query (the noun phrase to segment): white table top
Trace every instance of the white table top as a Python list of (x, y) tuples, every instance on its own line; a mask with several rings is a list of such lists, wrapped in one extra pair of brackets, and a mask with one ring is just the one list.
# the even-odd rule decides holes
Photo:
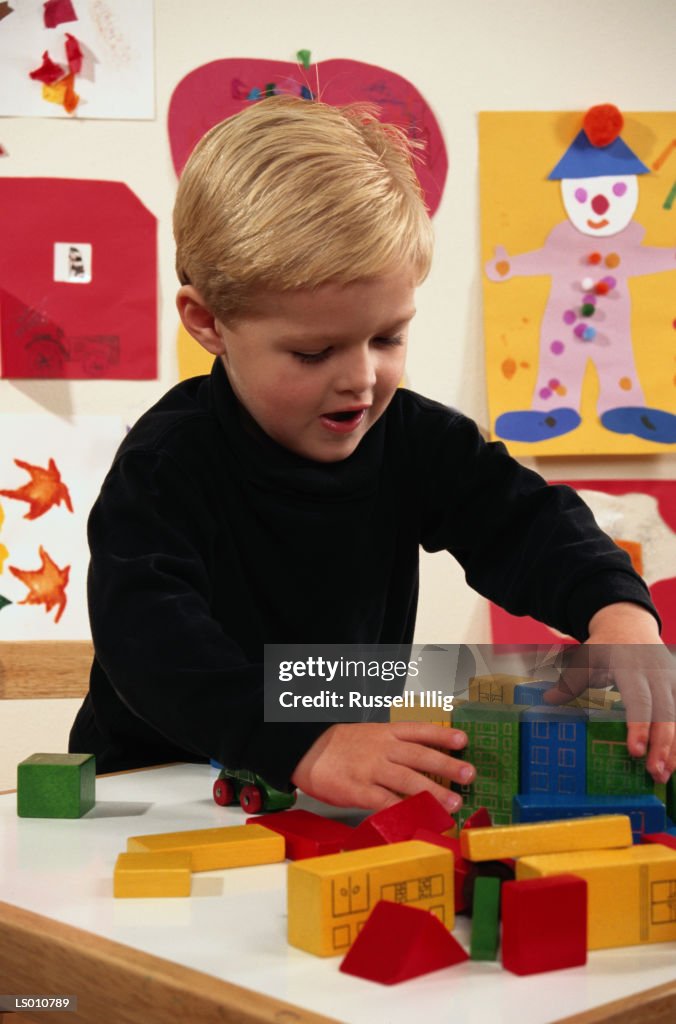
[[(238, 808), (218, 808), (210, 794), (216, 771), (208, 766), (179, 765), (97, 779), (97, 804), (83, 819), (18, 819), (15, 794), (0, 796), (0, 897), (7, 902), (223, 979), (351, 1024), (410, 1024), (412, 1013), (431, 1024), (543, 1024), (673, 980), (676, 975), (676, 943), (639, 946), (591, 953), (586, 967), (519, 978), (502, 969), (500, 963), (467, 962), (390, 988), (339, 973), (340, 958), (318, 958), (289, 946), (286, 940), (286, 864), (279, 864), (193, 874), (191, 898), (113, 899), (112, 889), (113, 866), (130, 835), (244, 824), (245, 814)], [(298, 805), (356, 823), (355, 814), (342, 814), (301, 795)], [(454, 934), (467, 949), (469, 942), (469, 920), (458, 916)]]

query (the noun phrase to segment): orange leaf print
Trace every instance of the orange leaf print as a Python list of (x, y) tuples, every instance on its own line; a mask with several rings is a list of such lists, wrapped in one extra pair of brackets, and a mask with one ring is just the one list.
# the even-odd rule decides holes
[(54, 622), (58, 622), (65, 608), (67, 599), (65, 591), (69, 580), (70, 566), (59, 568), (40, 545), (39, 552), (41, 560), (41, 569), (33, 571), (19, 569), (13, 566), (9, 566), (10, 572), (29, 588), (27, 596), (18, 604), (44, 604), (46, 612), (50, 612), (55, 605), (58, 609)]
[(53, 459), (50, 458), (47, 469), (29, 464), (21, 460), (15, 459), (15, 464), (29, 473), (31, 480), (23, 486), (15, 490), (0, 490), (0, 495), (30, 503), (30, 509), (23, 518), (31, 520), (39, 517), (47, 512), (53, 505), (59, 505), (63, 500), (69, 512), (73, 512), (72, 505), (68, 489), (62, 482), (59, 471)]

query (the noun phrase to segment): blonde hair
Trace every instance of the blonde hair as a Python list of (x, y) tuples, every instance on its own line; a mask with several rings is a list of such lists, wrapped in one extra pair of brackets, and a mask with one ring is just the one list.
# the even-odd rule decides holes
[(210, 311), (225, 321), (254, 310), (255, 294), (263, 289), (278, 291), (315, 287), (328, 282), (345, 283), (378, 276), (411, 262), (421, 282), (429, 271), (433, 245), (432, 226), (413, 166), (414, 152), (421, 144), (408, 139), (404, 129), (378, 121), (376, 107), (360, 103), (341, 107), (287, 96), (265, 98), (212, 128), (197, 144), (181, 176), (174, 211), (177, 273), (182, 284), (194, 284)]

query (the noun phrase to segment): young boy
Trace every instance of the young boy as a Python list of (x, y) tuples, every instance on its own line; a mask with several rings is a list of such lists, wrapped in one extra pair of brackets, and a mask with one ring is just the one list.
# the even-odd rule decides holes
[[(662, 665), (657, 621), (646, 587), (570, 488), (552, 487), (510, 458), (502, 444), (485, 444), (472, 420), (400, 387), (416, 289), (431, 266), (432, 232), (403, 131), (379, 123), (370, 111), (275, 96), (260, 102), (208, 132), (193, 153), (180, 181), (175, 210), (179, 316), (191, 336), (215, 357), (212, 373), (177, 385), (138, 421), (120, 448), (90, 517), (89, 601), (95, 653), (90, 690), (71, 732), (70, 749), (95, 752), (99, 772), (177, 760), (216, 759), (227, 766), (252, 768), (279, 789), (293, 785), (329, 803), (375, 809), (426, 788), (454, 811), (461, 799), (420, 773), (427, 772), (458, 782), (472, 781), (476, 770), (451, 754), (466, 745), (465, 733), (422, 723), (278, 724), (263, 722), (263, 651), (265, 643), (406, 643), (413, 637), (417, 598), (419, 544), (429, 551), (448, 550), (460, 561), (473, 588), (517, 614), (531, 614), (589, 643), (641, 643), (621, 691), (633, 715), (628, 747), (634, 756), (645, 751), (650, 732), (649, 768), (655, 777), (667, 777), (675, 762), (672, 674), (657, 687), (649, 670)], [(662, 701), (663, 722), (649, 726), (655, 698)]]

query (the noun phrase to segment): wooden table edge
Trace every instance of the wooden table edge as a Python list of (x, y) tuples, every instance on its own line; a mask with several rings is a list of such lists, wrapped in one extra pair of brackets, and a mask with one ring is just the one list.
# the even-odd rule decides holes
[[(195, 1024), (339, 1024), (335, 1020), (237, 985), (7, 903), (0, 901), (0, 947), (4, 950), (0, 967), (0, 991), (14, 994), (65, 994), (77, 996), (77, 1011), (50, 1014), (50, 1019), (83, 1024), (165, 1024), (166, 1020), (186, 1021)], [(44, 1013), (7, 1015), (8, 1020), (45, 1022)]]

